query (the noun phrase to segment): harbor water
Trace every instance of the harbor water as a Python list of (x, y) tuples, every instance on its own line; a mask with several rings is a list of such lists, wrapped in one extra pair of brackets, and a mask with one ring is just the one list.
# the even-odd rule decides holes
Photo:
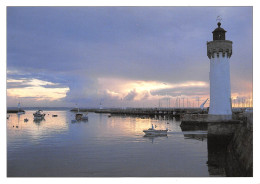
[[(124, 116), (114, 116), (110, 117), (106, 114), (88, 113), (88, 121), (72, 123), (75, 118), (75, 113), (68, 110), (43, 111), (46, 115), (44, 120), (40, 121), (33, 121), (33, 114), (35, 109), (18, 116), (17, 114), (11, 114), (7, 122), (7, 176), (10, 177), (110, 177), (127, 177), (131, 176), (142, 177), (158, 177), (162, 176), (173, 177), (201, 177), (214, 176), (211, 172), (207, 163), (208, 159), (207, 138), (207, 131), (200, 130), (188, 131), (182, 131), (180, 124), (181, 122), (174, 119), (134, 117)], [(143, 131), (151, 127), (151, 124), (157, 125), (157, 129), (169, 129), (168, 135), (159, 137), (145, 137)], [(27, 122), (23, 121), (26, 117), (30, 120)], [(52, 117), (55, 113), (58, 117)]]

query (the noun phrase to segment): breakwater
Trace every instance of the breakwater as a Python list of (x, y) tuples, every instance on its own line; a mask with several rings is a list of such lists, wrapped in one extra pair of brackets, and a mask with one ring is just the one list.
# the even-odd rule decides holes
[(253, 113), (242, 112), (238, 114), (233, 114), (233, 120), (225, 121), (208, 121), (207, 116), (199, 115), (185, 115), (185, 117), (180, 125), (183, 131), (196, 130), (207, 130), (208, 132), (207, 136), (208, 158), (208, 163), (209, 173), (213, 176), (218, 176), (245, 177), (253, 177)]
[(25, 112), (24, 110), (20, 109), (21, 110), (15, 109), (7, 109), (7, 113), (12, 113)]
[[(185, 114), (202, 114), (207, 113), (207, 110), (203, 110), (199, 108), (124, 108), (118, 108), (98, 109), (82, 109), (82, 108), (78, 111), (83, 112), (87, 112), (104, 113), (115, 115), (124, 115), (147, 116), (163, 116), (180, 117), (184, 115)], [(70, 110), (75, 112), (79, 109), (76, 108)]]

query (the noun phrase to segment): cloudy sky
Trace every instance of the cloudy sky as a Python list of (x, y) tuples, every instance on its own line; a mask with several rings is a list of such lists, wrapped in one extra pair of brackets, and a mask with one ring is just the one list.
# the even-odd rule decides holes
[(231, 73), (231, 90), (233, 99), (248, 98), (252, 97), (253, 47), (252, 29), (253, 25), (252, 7), (7, 7), (7, 106), (16, 106), (19, 101), (24, 106), (68, 106), (72, 107), (78, 104), (82, 107), (99, 107), (100, 101), (104, 107), (129, 106), (146, 107), (167, 106), (169, 98), (171, 107), (179, 105), (196, 106), (209, 97), (209, 60), (207, 56), (206, 42), (212, 40), (212, 32), (217, 26), (216, 17), (222, 15), (222, 27), (227, 30), (226, 39), (233, 41), (233, 54), (230, 61)]

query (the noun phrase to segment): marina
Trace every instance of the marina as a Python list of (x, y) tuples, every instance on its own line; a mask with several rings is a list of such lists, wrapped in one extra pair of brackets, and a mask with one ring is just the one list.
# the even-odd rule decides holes
[[(8, 143), (8, 176), (61, 176), (140, 176), (209, 176), (215, 173), (209, 173), (207, 163), (208, 158), (207, 153), (207, 142), (205, 137), (204, 141), (191, 138), (187, 135), (191, 135), (198, 137), (206, 132), (194, 131), (182, 132), (180, 126), (180, 121), (170, 120), (168, 125), (166, 120), (152, 119), (145, 119), (120, 116), (108, 118), (106, 114), (89, 113), (89, 122), (71, 123), (75, 116), (75, 113), (68, 111), (58, 111), (54, 112), (44, 110), (46, 114), (56, 113), (58, 117), (45, 116), (45, 120), (38, 122), (29, 121), (33, 118), (34, 111), (28, 111), (19, 117), (12, 113), (7, 123)], [(164, 129), (168, 127), (171, 131), (168, 132), (167, 136), (151, 137), (144, 136), (143, 130), (151, 126), (151, 123), (156, 124), (158, 129)], [(23, 122), (24, 117), (29, 119), (28, 123)], [(158, 157), (158, 153), (163, 153), (163, 156)], [(18, 125), (19, 128), (12, 127), (14, 126)], [(24, 157), (20, 157), (21, 153)], [(193, 167), (189, 167), (191, 163)]]
[(7, 139), (7, 177), (249, 177), (253, 177), (253, 105), (253, 6), (247, 6), (175, 6), (106, 6), (52, 7), (46, 6), (8, 6), (6, 10), (7, 41), (6, 94), (7, 113), (5, 118)]
[[(245, 133), (239, 135), (240, 139), (235, 139), (247, 146), (250, 146), (250, 133), (246, 133), (252, 131), (248, 126), (241, 124), (228, 126), (224, 125), (220, 126), (211, 124), (206, 127), (200, 126), (181, 126), (181, 119), (173, 117), (161, 116), (157, 116), (151, 117), (118, 115), (109, 117), (109, 114), (89, 112), (87, 121), (79, 121), (75, 120), (76, 113), (68, 110), (54, 111), (45, 110), (46, 116), (39, 121), (30, 121), (33, 117), (35, 110), (32, 111), (28, 110), (24, 115), (9, 114), (10, 118), (7, 120), (8, 144), (8, 176), (93, 176), (187, 176), (232, 176), (241, 175), (241, 171), (233, 168), (232, 164), (235, 157), (226, 153), (237, 155), (236, 151), (242, 152), (246, 149), (238, 147), (234, 150), (230, 147), (230, 153), (225, 149), (231, 141), (233, 134), (231, 130), (237, 129)], [(242, 165), (240, 170), (245, 171), (250, 175), (250, 167), (243, 169)], [(155, 127), (150, 128), (151, 134), (144, 133), (151, 125)], [(158, 157), (158, 152), (163, 153), (163, 157)], [(228, 161), (230, 170), (225, 170)], [(57, 118), (47, 114), (58, 114)], [(166, 130), (162, 134), (155, 131)], [(245, 157), (243, 160), (251, 156), (243, 154)], [(24, 122), (23, 119), (28, 119), (28, 122)], [(25, 155), (23, 157), (17, 156), (21, 154)], [(152, 166), (156, 164), (156, 169)], [(223, 160), (226, 156), (227, 160)]]

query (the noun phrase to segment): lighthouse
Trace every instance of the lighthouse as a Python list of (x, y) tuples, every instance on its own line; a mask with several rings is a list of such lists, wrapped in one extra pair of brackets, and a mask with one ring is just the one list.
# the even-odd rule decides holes
[(226, 31), (221, 27), (221, 23), (219, 22), (217, 23), (218, 27), (213, 31), (213, 41), (207, 42), (207, 55), (210, 60), (210, 99), (209, 115), (214, 115), (215, 117), (219, 117), (219, 119), (226, 120), (232, 118), (231, 95), (230, 76), (230, 60), (232, 53), (232, 41), (226, 40), (225, 35)]

